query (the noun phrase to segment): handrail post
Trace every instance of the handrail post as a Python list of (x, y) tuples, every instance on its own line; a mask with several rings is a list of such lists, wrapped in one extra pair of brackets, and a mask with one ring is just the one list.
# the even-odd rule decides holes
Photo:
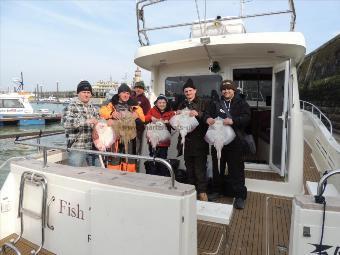
[(47, 166), (47, 150), (44, 146), (43, 151), (43, 168), (46, 168)]

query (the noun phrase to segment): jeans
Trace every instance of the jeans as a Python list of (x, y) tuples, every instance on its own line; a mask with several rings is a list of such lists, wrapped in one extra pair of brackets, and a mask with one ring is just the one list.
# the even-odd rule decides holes
[(77, 167), (96, 166), (100, 166), (99, 158), (98, 155), (93, 154), (89, 154), (76, 151), (70, 151), (68, 155), (68, 165)]

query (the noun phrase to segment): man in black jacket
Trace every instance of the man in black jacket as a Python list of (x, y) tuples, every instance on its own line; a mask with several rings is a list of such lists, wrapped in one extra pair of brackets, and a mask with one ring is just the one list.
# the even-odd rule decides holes
[[(191, 132), (186, 135), (185, 140), (184, 157), (188, 180), (189, 183), (195, 186), (198, 193), (198, 198), (203, 201), (208, 201), (207, 192), (207, 181), (206, 172), (207, 156), (209, 152), (209, 145), (205, 142), (204, 137), (206, 133), (208, 126), (205, 122), (204, 115), (205, 117), (206, 106), (205, 102), (200, 99), (196, 94), (197, 90), (193, 83), (192, 79), (189, 78), (183, 87), (183, 91), (186, 98), (178, 107), (180, 113), (181, 109), (187, 108), (191, 111), (189, 116), (195, 116), (199, 123), (199, 125)], [(179, 140), (179, 151), (182, 146), (180, 143), (180, 137)]]
[(220, 87), (222, 96), (219, 101), (212, 102), (205, 118), (208, 125), (213, 125), (215, 121), (214, 118), (221, 117), (224, 125), (230, 125), (233, 129), (235, 131), (236, 137), (231, 143), (223, 147), (221, 154), (221, 174), (218, 173), (217, 164), (217, 158), (215, 149), (212, 150), (213, 165), (213, 175), (214, 185), (223, 183), (222, 177), (223, 178), (225, 166), (225, 162), (227, 162), (228, 168), (228, 176), (230, 177), (232, 189), (235, 197), (234, 203), (234, 207), (238, 209), (243, 209), (245, 205), (245, 201), (247, 194), (247, 189), (245, 185), (245, 179), (243, 155), (244, 148), (243, 145), (243, 136), (244, 130), (249, 123), (251, 115), (249, 106), (245, 100), (237, 92), (237, 86), (232, 80), (223, 80)]

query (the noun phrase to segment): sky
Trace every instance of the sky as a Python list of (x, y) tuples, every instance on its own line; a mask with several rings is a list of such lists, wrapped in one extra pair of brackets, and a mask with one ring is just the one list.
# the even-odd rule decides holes
[[(14, 80), (20, 76), (21, 71), (24, 75), (25, 90), (32, 92), (38, 83), (46, 91), (55, 91), (57, 82), (61, 91), (74, 90), (79, 82), (84, 79), (94, 83), (99, 80), (109, 80), (111, 76), (114, 81), (131, 83), (136, 67), (133, 61), (136, 50), (140, 45), (138, 41), (135, 10), (136, 2), (132, 0), (80, 0), (76, 1), (64, 0), (24, 0), (18, 1), (0, 0), (0, 91), (6, 91), (14, 86)], [(187, 22), (200, 19), (222, 16), (240, 15), (240, 0), (169, 0), (145, 9), (145, 19), (148, 27)], [(307, 47), (307, 53), (314, 50), (330, 39), (340, 33), (340, 0), (295, 0), (295, 5), (297, 16), (295, 31), (302, 32), (305, 36)], [(245, 21), (247, 32), (282, 31), (289, 31), (289, 15), (281, 15), (269, 18), (249, 19)], [(288, 5), (286, 0), (245, 0), (243, 11), (245, 15), (269, 11), (286, 10)], [(151, 44), (189, 38), (189, 27), (179, 29), (165, 30), (148, 33)], [(150, 73), (142, 69), (142, 78), (148, 83), (150, 79)]]

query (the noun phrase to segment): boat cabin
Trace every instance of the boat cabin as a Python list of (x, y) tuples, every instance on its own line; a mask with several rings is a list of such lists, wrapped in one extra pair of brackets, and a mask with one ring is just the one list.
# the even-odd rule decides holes
[[(274, 192), (278, 194), (299, 193), (302, 189), (303, 145), (302, 121), (300, 108), (296, 68), (303, 58), (306, 50), (304, 36), (299, 32), (278, 32), (246, 33), (246, 28), (239, 17), (218, 17), (201, 24), (201, 30), (195, 22), (190, 26), (190, 39), (150, 45), (146, 33), (148, 29), (143, 27), (139, 29), (141, 45), (135, 55), (135, 64), (151, 72), (151, 85), (154, 98), (162, 92), (169, 98), (174, 110), (184, 98), (182, 87), (188, 78), (192, 79), (198, 91), (198, 96), (207, 101), (219, 98), (221, 94), (219, 89), (221, 81), (227, 79), (234, 80), (238, 85), (238, 92), (243, 94), (251, 108), (252, 118), (246, 133), (253, 135), (256, 146), (256, 153), (246, 155), (246, 171), (255, 173), (260, 179), (247, 178), (247, 187), (251, 190), (261, 192)], [(177, 154), (176, 147), (178, 137), (174, 134), (168, 157), (175, 158)], [(270, 181), (264, 181), (261, 173), (268, 176), (270, 180), (275, 179), (282, 179), (279, 186)], [(184, 167), (183, 158), (180, 167)], [(209, 170), (211, 162), (207, 162)], [(146, 38), (144, 43), (142, 36)]]

